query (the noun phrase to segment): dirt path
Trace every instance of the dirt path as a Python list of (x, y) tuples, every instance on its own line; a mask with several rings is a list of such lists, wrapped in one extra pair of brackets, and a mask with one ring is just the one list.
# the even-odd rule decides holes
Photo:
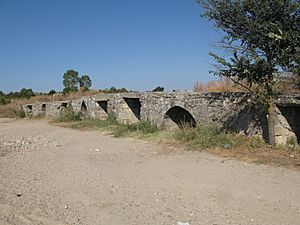
[(32, 121), (0, 119), (0, 224), (92, 224), (118, 224), (142, 225), (147, 224), (176, 224), (187, 221), (190, 225), (206, 224), (300, 224), (300, 172), (281, 168), (252, 164), (231, 160), (227, 160), (199, 152), (189, 152), (178, 149), (166, 148), (142, 141), (130, 139), (117, 139), (97, 132), (72, 130), (53, 126), (41, 121)]

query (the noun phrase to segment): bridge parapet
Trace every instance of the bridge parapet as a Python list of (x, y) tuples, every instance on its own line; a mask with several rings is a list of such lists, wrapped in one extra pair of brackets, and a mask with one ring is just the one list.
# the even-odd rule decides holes
[[(229, 130), (249, 136), (260, 135), (267, 138), (267, 123), (266, 112), (260, 107), (256, 105), (254, 97), (247, 93), (197, 93), (189, 92), (175, 93), (145, 92), (142, 93), (99, 94), (68, 101), (44, 102), (23, 105), (22, 108), (28, 117), (30, 115), (35, 116), (44, 115), (50, 117), (58, 116), (62, 113), (69, 107), (75, 112), (87, 117), (102, 119), (103, 120), (107, 118), (109, 114), (115, 118), (118, 122), (126, 124), (136, 123), (141, 120), (148, 121), (158, 126), (169, 127), (181, 127), (185, 122), (192, 126), (210, 123)], [(276, 101), (277, 107), (276, 111), (277, 115), (276, 127), (275, 128), (277, 143), (286, 143), (293, 139), (300, 140), (300, 95), (279, 95)]]

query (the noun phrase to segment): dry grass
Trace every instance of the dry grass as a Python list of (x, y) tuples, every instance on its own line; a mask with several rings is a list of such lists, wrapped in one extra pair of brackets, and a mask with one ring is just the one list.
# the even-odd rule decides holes
[[(205, 84), (201, 83), (200, 81), (196, 81), (193, 87), (193, 91), (202, 93), (205, 92), (248, 92), (248, 90), (239, 85), (234, 83), (232, 80), (227, 77), (222, 77), (215, 81), (211, 81)], [(293, 76), (285, 76), (287, 77), (282, 77), (274, 87), (274, 91), (280, 93), (287, 93), (300, 94), (299, 84), (300, 82), (300, 78)], [(253, 85), (252, 90), (258, 89), (257, 85)], [(247, 87), (247, 83), (245, 82), (241, 82), (241, 83)]]
[(100, 93), (100, 91), (90, 90), (89, 91), (81, 92), (80, 91), (76, 92), (72, 92), (65, 95), (61, 94), (47, 95), (40, 95), (32, 97), (29, 99), (11, 99), (11, 103), (4, 105), (0, 105), (0, 117), (14, 118), (17, 117), (23, 117), (22, 113), (20, 111), (19, 106), (25, 104), (29, 104), (39, 102), (48, 102), (55, 101), (72, 100), (77, 99), (83, 96), (91, 96)]
[(218, 80), (214, 81), (211, 81), (205, 84), (204, 84), (199, 81), (195, 82), (193, 89), (194, 92), (231, 92), (241, 92), (246, 91), (245, 89), (235, 84), (233, 81), (226, 77), (223, 77)]
[(229, 159), (237, 159), (243, 161), (259, 164), (278, 166), (282, 166), (290, 168), (300, 169), (300, 151), (293, 148), (276, 148), (269, 146), (270, 147), (256, 148), (240, 148), (232, 149), (212, 148), (204, 150), (209, 153)]
[(14, 105), (31, 104), (29, 103), (44, 102), (59, 101), (68, 100), (72, 100), (77, 99), (83, 96), (89, 96), (94, 95), (99, 93), (99, 91), (87, 91), (85, 92), (72, 92), (68, 94), (64, 95), (62, 94), (46, 95), (40, 95), (32, 97), (29, 99), (24, 99), (26, 98), (20, 99), (11, 99), (12, 104)]
[(5, 105), (0, 105), (0, 117), (3, 118), (17, 118), (17, 117), (21, 118), (25, 117), (25, 114), (19, 107), (20, 104), (16, 103), (17, 102), (12, 102), (12, 103)]
[(300, 78), (298, 77), (292, 76), (288, 76), (278, 82), (275, 86), (274, 88), (276, 92), (283, 93), (289, 93), (296, 94), (300, 94), (300, 90), (299, 86), (298, 86), (300, 82)]
[(43, 95), (35, 96), (29, 99), (14, 100), (17, 102), (21, 104), (33, 103), (38, 102), (48, 102), (55, 101), (72, 100), (77, 99), (84, 96), (90, 96), (101, 93), (102, 92), (94, 90), (90, 90), (88, 91), (83, 92), (79, 91), (75, 92), (71, 92), (67, 94), (64, 95), (59, 93), (52, 95)]
[(166, 145), (171, 147), (196, 151), (203, 151), (225, 158), (222, 161), (223, 164), (226, 160), (237, 159), (243, 161), (259, 164), (263, 164), (277, 166), (281, 166), (300, 169), (300, 151), (299, 146), (281, 147), (273, 147), (264, 143), (261, 139), (253, 138), (247, 138), (243, 136), (225, 133), (217, 130), (211, 127), (199, 127), (195, 129), (189, 128), (173, 131), (163, 130), (153, 126), (147, 122), (143, 122), (132, 125), (125, 125), (119, 124), (112, 118), (105, 121), (89, 119), (85, 120), (60, 123), (56, 123), (57, 125), (81, 130), (97, 130), (102, 132), (106, 132), (116, 137), (128, 137), (145, 139), (149, 141), (154, 141), (164, 146)]

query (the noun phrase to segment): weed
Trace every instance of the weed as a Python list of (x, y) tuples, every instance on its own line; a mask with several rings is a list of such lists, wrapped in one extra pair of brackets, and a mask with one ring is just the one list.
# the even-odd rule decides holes
[(25, 110), (20, 109), (16, 111), (16, 116), (19, 118), (25, 118), (26, 116), (25, 112), (23, 111)]
[(254, 148), (262, 145), (263, 141), (256, 138), (248, 138), (244, 136), (220, 130), (219, 128), (211, 125), (210, 126), (198, 126), (195, 128), (184, 127), (184, 128), (174, 132), (174, 138), (179, 141), (188, 142), (189, 145), (196, 148), (208, 148), (217, 147), (221, 148), (230, 149), (243, 146), (252, 147)]
[(67, 109), (62, 112), (60, 116), (56, 117), (53, 122), (58, 122), (56, 123), (63, 122), (72, 122), (81, 121), (81, 117), (80, 114), (74, 112), (72, 108), (70, 107), (67, 108)]
[(24, 118), (25, 116), (25, 112), (22, 110), (21, 110), (19, 105), (15, 103), (10, 103), (12, 104), (0, 105), (0, 117), (11, 118)]
[[(239, 147), (256, 148), (261, 147), (265, 144), (260, 138), (248, 138), (242, 135), (238, 135), (220, 130), (219, 128), (212, 125), (199, 126), (195, 128), (184, 126), (185, 128), (174, 131), (168, 131), (160, 129), (147, 121), (142, 121), (138, 123), (129, 125), (124, 125), (119, 123), (110, 115), (106, 120), (90, 119), (85, 119), (72, 124), (71, 127), (79, 129), (86, 128), (96, 130), (109, 131), (114, 137), (124, 137), (126, 136), (142, 138), (154, 138), (161, 141), (172, 140), (182, 142), (196, 149), (211, 148), (220, 148), (231, 149)], [(62, 120), (60, 117), (60, 122), (75, 121), (72, 116), (64, 116)], [(72, 120), (69, 119), (71, 117)], [(68, 118), (68, 120), (64, 119)]]
[(160, 130), (157, 127), (157, 126), (152, 125), (150, 122), (146, 121), (141, 121), (141, 122), (134, 124), (128, 125), (124, 125), (118, 124), (118, 129), (114, 130), (113, 134), (115, 137), (128, 136), (137, 136), (141, 138), (146, 138), (158, 134)]

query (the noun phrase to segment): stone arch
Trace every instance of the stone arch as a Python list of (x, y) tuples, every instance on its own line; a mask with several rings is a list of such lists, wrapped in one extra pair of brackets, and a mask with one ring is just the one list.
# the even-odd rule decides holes
[[(293, 105), (279, 106), (278, 104), (277, 108), (279, 109), (279, 114), (277, 117), (278, 122), (277, 129), (277, 133), (276, 135), (278, 139), (282, 138), (286, 138), (286, 139), (290, 138), (294, 136), (296, 140), (294, 141), (299, 143), (300, 145), (300, 116), (299, 118), (300, 112), (300, 106), (298, 105)], [(280, 114), (284, 117), (280, 119)]]
[(84, 116), (86, 116), (88, 112), (88, 109), (86, 103), (83, 101), (82, 101), (80, 109), (81, 114)]
[(32, 115), (33, 111), (33, 106), (31, 105), (27, 105), (26, 108), (28, 114), (31, 115)]
[(179, 106), (174, 106), (169, 109), (168, 109), (164, 115), (163, 120), (163, 126), (168, 128), (169, 127), (176, 127), (182, 128), (186, 126), (192, 127), (196, 127), (196, 122), (194, 118), (190, 112), (183, 108)]

